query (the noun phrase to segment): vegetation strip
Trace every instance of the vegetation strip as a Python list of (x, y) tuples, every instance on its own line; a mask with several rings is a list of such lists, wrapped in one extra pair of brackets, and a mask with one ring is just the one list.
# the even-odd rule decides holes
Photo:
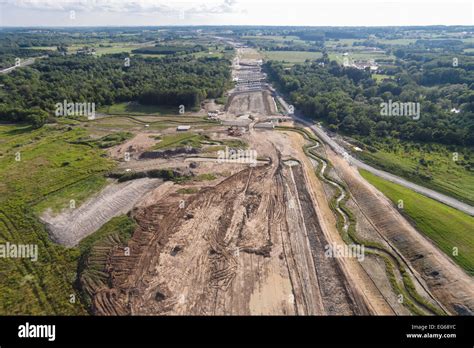
[[(474, 258), (472, 250), (474, 250), (474, 237), (470, 230), (474, 224), (474, 218), (455, 209), (433, 200), (401, 186), (378, 177), (364, 170), (359, 170), (361, 175), (369, 182), (382, 192), (397, 206), (400, 200), (403, 202), (403, 208), (398, 210), (403, 214), (424, 234), (428, 237), (447, 255), (463, 268), (470, 276), (474, 275)], [(458, 251), (456, 256), (452, 255), (454, 250)]]

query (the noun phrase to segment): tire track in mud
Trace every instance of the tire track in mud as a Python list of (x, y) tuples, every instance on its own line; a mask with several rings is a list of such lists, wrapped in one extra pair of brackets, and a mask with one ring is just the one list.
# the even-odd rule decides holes
[[(437, 307), (427, 301), (413, 288), (413, 284), (411, 278), (406, 272), (399, 259), (384, 247), (368, 241), (363, 241), (359, 239), (355, 233), (355, 223), (351, 221), (350, 213), (344, 202), (350, 198), (344, 185), (336, 180), (331, 178), (327, 172), (329, 165), (327, 159), (323, 158), (312, 150), (320, 146), (320, 142), (314, 136), (310, 136), (305, 130), (298, 128), (279, 127), (278, 129), (288, 131), (294, 131), (304, 136), (304, 138), (313, 144), (305, 146), (304, 151), (307, 156), (321, 164), (317, 174), (319, 178), (337, 188), (338, 192), (332, 197), (336, 204), (331, 208), (337, 212), (338, 220), (342, 218), (342, 230), (343, 238), (346, 244), (353, 243), (357, 245), (363, 245), (366, 250), (375, 255), (383, 258), (386, 265), (387, 271), (395, 266), (399, 276), (402, 280), (402, 284), (390, 282), (395, 293), (402, 293), (406, 299), (403, 303), (408, 309), (416, 314), (422, 314), (445, 315), (446, 313), (442, 307)], [(425, 289), (433, 300), (437, 303), (436, 299)], [(399, 288), (400, 284), (403, 288)]]
[(290, 167), (291, 175), (294, 181), (300, 207), (307, 234), (316, 271), (317, 279), (324, 309), (328, 315), (350, 315), (367, 313), (367, 311), (358, 307), (348, 290), (350, 287), (336, 259), (325, 257), (325, 246), (329, 244), (320, 226), (318, 215), (315, 209), (304, 178), (304, 173), (300, 165)]
[[(299, 218), (295, 221), (287, 220), (286, 236), (282, 234), (282, 242), (286, 263), (288, 267), (293, 296), (297, 300), (294, 302), (296, 314), (305, 315), (320, 315), (325, 313), (320, 287), (320, 283), (318, 279), (306, 225), (302, 208), (298, 198), (297, 187), (291, 168), (287, 167), (288, 175), (290, 179), (284, 180), (282, 171), (282, 182), (285, 182), (285, 198), (287, 198), (287, 218), (294, 216)], [(305, 258), (306, 262), (300, 260)], [(287, 244), (290, 247), (286, 248)]]
[[(267, 294), (261, 289), (268, 285), (267, 272), (274, 269), (267, 266), (284, 258), (285, 271), (295, 302), (285, 300), (283, 289), (277, 291), (277, 301), (287, 302), (270, 313), (326, 314), (354, 314), (353, 305), (344, 287), (344, 281), (337, 268), (335, 260), (324, 258), (324, 240), (315, 238), (317, 233), (323, 238), (322, 232), (309, 231), (305, 233), (300, 223), (288, 227), (288, 206), (286, 198), (290, 191), (296, 193), (296, 199), (304, 201), (299, 213), (302, 217), (305, 229), (320, 229), (310, 195), (301, 193), (305, 186), (304, 179), (301, 173), (294, 174), (278, 159), (277, 163), (242, 170), (213, 187), (203, 189), (201, 193), (188, 199), (184, 210), (178, 209), (177, 197), (167, 197), (155, 205), (135, 211), (134, 215), (139, 225), (128, 245), (131, 256), (125, 256), (120, 246), (112, 254), (107, 267), (110, 277), (109, 288), (100, 289), (94, 297), (94, 313), (107, 315), (128, 314), (173, 314), (182, 290), (192, 288), (189, 303), (178, 313), (197, 315), (246, 313), (255, 290), (261, 297)], [(193, 247), (193, 256), (184, 260), (188, 267), (162, 268), (162, 253), (170, 248), (168, 241), (183, 229), (197, 234), (187, 247)], [(318, 287), (318, 276), (323, 277), (319, 283), (323, 287), (324, 301)], [(173, 277), (181, 278), (180, 285), (174, 285)], [(196, 227), (201, 232), (190, 230), (185, 224)], [(274, 247), (280, 248), (284, 256), (274, 252)], [(235, 283), (236, 273), (244, 284)], [(273, 239), (277, 236), (282, 236), (281, 241)], [(293, 183), (287, 179), (293, 174)], [(264, 305), (260, 310), (270, 309)], [(315, 249), (319, 255), (315, 258)]]

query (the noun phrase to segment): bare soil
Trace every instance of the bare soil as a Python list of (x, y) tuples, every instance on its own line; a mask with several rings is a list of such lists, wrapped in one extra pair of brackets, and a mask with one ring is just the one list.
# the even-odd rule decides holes
[(52, 239), (58, 243), (67, 246), (74, 246), (85, 237), (96, 231), (113, 217), (128, 213), (139, 200), (148, 192), (161, 184), (160, 180), (147, 178), (121, 183), (113, 183), (109, 185), (99, 193), (92, 197), (79, 207), (65, 210), (57, 215), (52, 215), (50, 209), (42, 214), (41, 219), (45, 224), (49, 232)]
[(427, 290), (452, 314), (466, 315), (474, 313), (474, 280), (464, 272), (430, 241), (413, 227), (397, 210), (385, 196), (361, 177), (357, 170), (341, 158), (328, 149), (329, 157), (348, 186), (355, 201), (365, 216), (375, 228), (379, 234), (411, 266), (412, 272), (420, 277), (421, 284), (425, 284)]

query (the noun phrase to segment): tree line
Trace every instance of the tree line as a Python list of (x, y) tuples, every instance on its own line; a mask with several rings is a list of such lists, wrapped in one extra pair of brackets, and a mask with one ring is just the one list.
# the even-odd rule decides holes
[(231, 85), (230, 63), (227, 59), (182, 57), (150, 58), (131, 57), (128, 65), (127, 56), (118, 54), (100, 57), (84, 56), (55, 56), (37, 62), (30, 67), (25, 67), (0, 76), (0, 82), (3, 86), (3, 93), (0, 93), (1, 120), (16, 121), (28, 121), (28, 117), (18, 116), (23, 115), (25, 110), (34, 114), (33, 110), (40, 110), (51, 116), (54, 112), (55, 104), (63, 101), (95, 103), (96, 108), (119, 102), (135, 101), (152, 105), (197, 107), (205, 98), (216, 98), (221, 96)]
[[(438, 65), (433, 63), (433, 68), (425, 67), (424, 72), (416, 68), (410, 74), (410, 66), (405, 66), (391, 78), (377, 84), (369, 71), (342, 66), (333, 61), (326, 60), (323, 67), (321, 63), (326, 57), (319, 61), (298, 64), (288, 69), (281, 63), (270, 61), (265, 64), (265, 69), (270, 77), (289, 97), (292, 104), (310, 118), (324, 121), (332, 131), (340, 131), (349, 135), (355, 135), (368, 139), (376, 139), (382, 137), (392, 137), (407, 140), (474, 146), (474, 93), (472, 89), (473, 80), (460, 83), (450, 83), (450, 79), (442, 79), (443, 84), (438, 84), (433, 88), (434, 81), (430, 81), (429, 86), (424, 86), (427, 77), (437, 73)], [(381, 104), (391, 101), (421, 103), (421, 116), (418, 121), (408, 117), (389, 117), (381, 115)], [(443, 68), (451, 71), (456, 68)]]

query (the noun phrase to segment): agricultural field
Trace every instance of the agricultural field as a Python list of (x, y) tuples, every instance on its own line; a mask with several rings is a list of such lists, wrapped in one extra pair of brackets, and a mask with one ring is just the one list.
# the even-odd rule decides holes
[(57, 49), (57, 47), (55, 46), (33, 46), (35, 47), (29, 47), (24, 49), (27, 50), (41, 50), (56, 51)]
[(344, 58), (348, 58), (348, 63), (352, 63), (356, 60), (367, 60), (365, 61), (373, 60), (376, 62), (379, 60), (393, 60), (394, 58), (393, 56), (389, 56), (384, 53), (375, 51), (376, 52), (363, 52), (347, 50), (348, 54), (346, 57), (342, 53), (329, 51), (328, 55), (330, 60), (334, 60), (340, 64), (344, 64)]
[(393, 76), (382, 74), (372, 74), (372, 78), (378, 83), (381, 83), (383, 80), (388, 79), (393, 79)]
[(360, 170), (361, 175), (391, 200), (395, 206), (399, 206), (401, 199), (403, 206), (402, 211), (416, 227), (421, 232), (429, 238), (443, 251), (465, 270), (470, 276), (474, 275), (474, 235), (471, 230), (474, 225), (474, 218), (455, 209), (433, 200), (408, 189), (380, 178), (364, 170)]
[(339, 39), (337, 40), (326, 40), (325, 43), (325, 47), (329, 49), (341, 48), (348, 47), (352, 47), (354, 43), (358, 42), (362, 42), (364, 40), (356, 39)]
[(307, 60), (314, 60), (322, 57), (322, 53), (318, 52), (300, 51), (263, 51), (262, 53), (267, 60), (272, 60), (281, 61), (292, 64), (305, 62)]

